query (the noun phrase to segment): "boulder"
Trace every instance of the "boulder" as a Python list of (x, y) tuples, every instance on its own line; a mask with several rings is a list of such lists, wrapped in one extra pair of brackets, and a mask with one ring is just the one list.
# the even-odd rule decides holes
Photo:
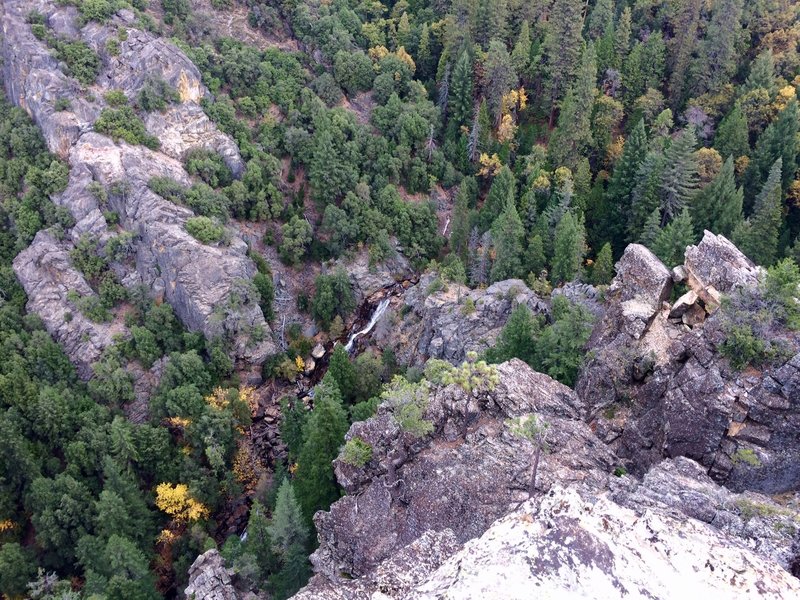
[(688, 287), (696, 292), (707, 306), (719, 306), (720, 294), (727, 294), (736, 287), (757, 285), (759, 277), (759, 269), (733, 244), (724, 236), (705, 231), (702, 241), (697, 246), (689, 246), (686, 251), (684, 268), (686, 272)]
[(661, 310), (663, 302), (668, 299), (672, 288), (672, 275), (659, 259), (646, 247), (638, 244), (631, 244), (626, 249), (621, 259), (616, 266), (616, 275), (608, 290), (608, 294), (619, 307), (619, 330), (637, 339), (641, 338), (655, 314)]
[(184, 593), (187, 598), (194, 598), (198, 600), (242, 600), (242, 595), (237, 591), (232, 582), (233, 570), (225, 567), (223, 558), (216, 549), (211, 549), (198, 557), (191, 566), (189, 570), (189, 581)]
[(675, 302), (672, 307), (669, 314), (669, 318), (674, 319), (680, 319), (692, 306), (696, 304), (698, 300), (698, 296), (694, 291), (690, 290)]

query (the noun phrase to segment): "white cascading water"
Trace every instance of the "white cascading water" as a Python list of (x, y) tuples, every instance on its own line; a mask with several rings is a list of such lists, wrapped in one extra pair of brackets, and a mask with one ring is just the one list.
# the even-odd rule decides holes
[(361, 330), (351, 335), (345, 347), (346, 352), (350, 352), (357, 337), (364, 335), (370, 332), (377, 322), (385, 312), (389, 305), (391, 298), (387, 297), (382, 300), (381, 301), (376, 308), (368, 324)]

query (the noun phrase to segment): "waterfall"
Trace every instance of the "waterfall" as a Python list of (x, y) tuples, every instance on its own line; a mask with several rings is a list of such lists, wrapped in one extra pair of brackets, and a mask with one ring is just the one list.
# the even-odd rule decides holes
[(346, 352), (350, 352), (357, 337), (364, 335), (370, 332), (377, 322), (385, 312), (389, 305), (391, 299), (390, 297), (386, 297), (379, 303), (365, 328), (351, 335), (345, 347)]

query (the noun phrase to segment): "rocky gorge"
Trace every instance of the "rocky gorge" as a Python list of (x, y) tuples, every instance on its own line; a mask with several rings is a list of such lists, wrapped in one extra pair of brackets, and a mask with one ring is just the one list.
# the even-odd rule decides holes
[[(313, 518), (318, 546), (310, 558), (314, 575), (295, 600), (530, 598), (532, 590), (552, 598), (797, 598), (800, 594), (800, 341), (797, 333), (771, 325), (766, 332), (782, 343), (770, 363), (740, 369), (723, 350), (730, 304), (739, 291), (760, 289), (766, 274), (725, 237), (706, 231), (699, 242), (686, 248), (681, 265), (670, 269), (644, 245), (631, 244), (623, 252), (609, 287), (573, 281), (546, 293), (518, 278), (472, 288), (443, 278), (439, 264), (425, 270), (406, 259), (395, 239), (378, 265), (364, 247), (310, 268), (316, 274), (346, 273), (357, 308), (336, 340), (321, 333), (300, 298), (309, 303), (308, 280), (264, 248), (264, 230), (229, 222), (222, 240), (205, 244), (186, 230), (195, 212), (152, 191), (149, 181), (160, 176), (187, 187), (194, 181), (183, 161), (191, 150), (212, 150), (236, 178), (246, 169), (238, 144), (208, 117), (201, 102), (211, 96), (198, 69), (179, 46), (142, 27), (137, 14), (123, 7), (104, 23), (81, 23), (76, 7), (49, 0), (3, 0), (3, 77), (10, 100), (34, 118), (51, 152), (70, 164), (68, 186), (51, 200), (71, 215), (73, 226), (41, 230), (13, 261), (13, 271), (27, 295), (27, 310), (38, 317), (75, 366), (80, 379), (90, 382), (106, 351), (133, 335), (122, 306), (105, 322), (89, 319), (77, 302), (99, 294), (73, 257), (87, 238), (102, 249), (125, 245), (108, 267), (126, 290), (143, 293), (156, 305), (168, 303), (183, 326), (209, 340), (223, 340), (239, 385), (254, 397), (245, 426), (236, 429), (256, 455), (238, 452), (265, 472), (288, 453), (280, 434), (281, 400), (291, 396), (312, 407), (312, 387), (323, 380), (332, 348), (350, 338), (347, 351), (375, 350), (409, 369), (404, 406), (385, 395), (371, 418), (351, 424), (341, 444), (357, 442), (369, 448), (369, 457), (354, 462), (343, 449), (332, 467), (342, 496)], [(550, 323), (558, 296), (580, 305), (596, 320), (574, 390), (516, 358), (488, 366), (479, 359), (497, 343), (514, 310), (523, 305), (539, 323)], [(94, 129), (112, 91), (134, 99), (154, 78), (167, 83), (178, 94), (177, 102), (143, 117), (145, 131), (160, 141), (156, 149), (113, 138)], [(225, 600), (265, 598), (215, 548), (199, 553), (182, 591), (186, 598)], [(81, 40), (100, 58), (101, 68), (94, 84), (81, 86), (29, 25), (31, 10), (42, 16), (46, 30), (59, 38)], [(170, 359), (161, 357), (150, 366), (127, 365), (135, 380), (136, 406), (124, 412), (136, 425), (147, 421), (148, 404)], [(298, 379), (263, 382), (261, 365), (287, 348), (287, 321), (304, 333), (310, 349), (288, 361)], [(277, 315), (270, 325), (259, 305), (252, 248), (260, 247), (272, 269)], [(251, 500), (244, 492), (217, 515), (221, 529), (239, 539)], [(182, 454), (189, 455), (188, 421), (169, 417)], [(216, 458), (213, 449), (198, 446), (201, 460)], [(401, 412), (409, 404), (419, 411), (412, 418)], [(222, 547), (222, 534), (205, 545)]]

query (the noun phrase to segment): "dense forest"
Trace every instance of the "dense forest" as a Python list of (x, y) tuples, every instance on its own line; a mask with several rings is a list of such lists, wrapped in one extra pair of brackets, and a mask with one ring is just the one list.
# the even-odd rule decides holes
[[(133, 9), (140, 27), (173, 39), (199, 69), (211, 94), (202, 101), (206, 115), (235, 140), (247, 167), (237, 178), (214, 151), (193, 151), (184, 160), (196, 182), (189, 188), (165, 177), (149, 181), (152, 191), (195, 212), (185, 229), (204, 244), (224, 243), (231, 222), (260, 223), (264, 242), (300, 275), (306, 267), (367, 250), (374, 265), (401, 252), (417, 269), (438, 271), (437, 285), (481, 286), (518, 277), (543, 296), (568, 281), (607, 285), (627, 243), (643, 243), (670, 267), (682, 263), (684, 250), (707, 230), (726, 235), (756, 263), (772, 268), (773, 281), (797, 283), (800, 258), (800, 184), (798, 169), (800, 7), (788, 0), (399, 0), (395, 2), (340, 0), (211, 0), (221, 20), (231, 11), (246, 10), (249, 26), (277, 42), (266, 49), (214, 34), (186, 0), (64, 0), (77, 7), (83, 23), (112, 21), (118, 9)], [(240, 382), (222, 341), (186, 331), (167, 304), (154, 303), (146, 290), (123, 288), (110, 264), (126, 258), (131, 242), (124, 232), (102, 248), (89, 235), (79, 241), (70, 258), (97, 290), (99, 301), (75, 303), (92, 320), (105, 321), (124, 304), (132, 339), (118, 341), (85, 384), (36, 316), (25, 313), (26, 298), (11, 269), (11, 261), (44, 227), (61, 237), (75, 222), (49, 198), (67, 186), (69, 166), (47, 152), (41, 135), (24, 112), (4, 102), (0, 114), (0, 594), (46, 599), (101, 598), (124, 600), (175, 596), (197, 554), (216, 546), (246, 584), (285, 599), (302, 586), (312, 572), (307, 557), (315, 544), (311, 517), (341, 496), (331, 466), (350, 423), (371, 416), (380, 400), (406, 399), (400, 424), (420, 436), (427, 430), (418, 399), (430, 379), (461, 380), (514, 356), (570, 385), (577, 375), (593, 318), (580, 306), (555, 297), (549, 322), (516, 308), (496, 347), (454, 373), (436, 363), (424, 372), (398, 364), (392, 352), (365, 352), (352, 359), (340, 344), (313, 395), (313, 412), (292, 395), (282, 400), (281, 435), (288, 453), (268, 467), (272, 477), (258, 479), (246, 440), (254, 408), (254, 390)], [(142, 117), (178, 102), (177, 92), (155, 79), (135, 98), (111, 92), (94, 130), (155, 149), (161, 142), (146, 132)], [(340, 339), (356, 305), (346, 272), (330, 270), (296, 303), (330, 339)], [(31, 12), (28, 24), (76, 80), (89, 87), (103, 66), (89, 46), (52, 35), (41, 14)], [(264, 380), (295, 381), (314, 342), (298, 326), (288, 328), (286, 348), (263, 364)], [(136, 400), (127, 364), (150, 366), (168, 357), (146, 423), (132, 423), (124, 410)], [(267, 260), (253, 252), (258, 271), (251, 286), (268, 321), (276, 318), (273, 281)], [(221, 519), (244, 497), (251, 503), (246, 536), (226, 535)], [(355, 439), (342, 448), (344, 460), (364, 465), (372, 449)], [(742, 329), (746, 316), (734, 325), (751, 351), (753, 329)], [(97, 195), (126, 193), (98, 188)]]

